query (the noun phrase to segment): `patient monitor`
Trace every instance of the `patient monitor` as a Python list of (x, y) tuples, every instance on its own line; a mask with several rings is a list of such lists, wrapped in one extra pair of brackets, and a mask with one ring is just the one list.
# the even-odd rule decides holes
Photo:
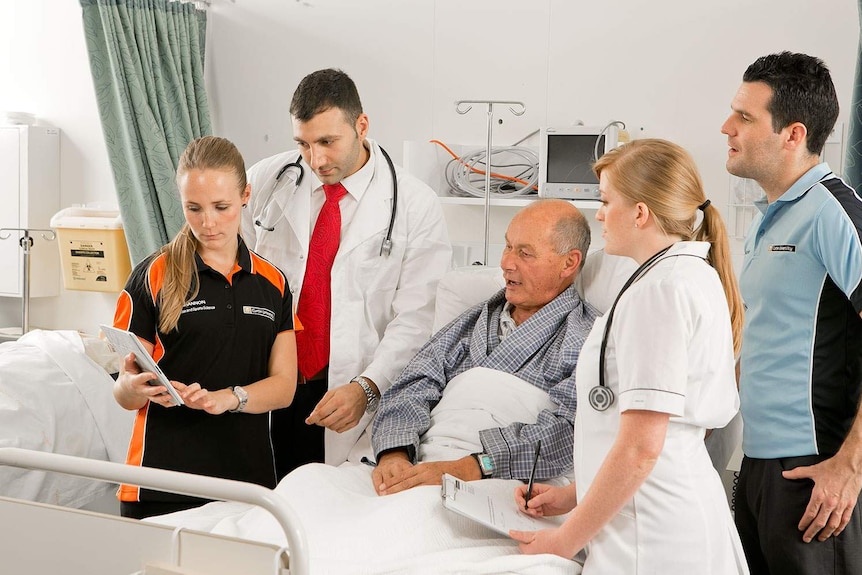
[(596, 160), (609, 150), (617, 147), (619, 128), (613, 123), (605, 127), (578, 126), (563, 128), (543, 127), (540, 131), (539, 180), (539, 197), (570, 199), (575, 200), (599, 200), (599, 183), (592, 171), (592, 167)]

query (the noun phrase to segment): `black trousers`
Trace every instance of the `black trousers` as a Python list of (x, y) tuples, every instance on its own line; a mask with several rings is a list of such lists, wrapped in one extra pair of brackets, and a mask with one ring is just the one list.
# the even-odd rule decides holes
[(328, 388), (328, 378), (324, 378), (297, 385), (297, 390), (292, 404), (288, 407), (271, 412), (271, 437), (273, 446), (277, 479), (280, 481), (287, 473), (302, 465), (313, 462), (324, 463), (324, 428), (317, 425), (306, 425), (305, 420), (326, 392)]
[(201, 506), (208, 502), (207, 500), (198, 500), (200, 501), (176, 502), (161, 502), (157, 501), (153, 502), (120, 502), (120, 512), (122, 517), (137, 519), (143, 519), (149, 517), (187, 510)]
[(813, 486), (812, 480), (787, 480), (781, 475), (782, 471), (815, 464), (827, 458), (823, 455), (774, 459), (756, 459), (744, 457), (736, 490), (735, 509), (735, 520), (752, 575), (859, 575), (862, 571), (862, 504), (857, 503), (849, 523), (843, 532), (822, 542), (815, 539), (805, 544), (797, 527), (809, 502)]

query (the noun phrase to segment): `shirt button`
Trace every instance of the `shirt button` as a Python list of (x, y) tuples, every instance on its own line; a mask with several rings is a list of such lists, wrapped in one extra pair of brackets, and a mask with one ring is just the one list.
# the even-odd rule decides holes
[(230, 284), (226, 284), (224, 285), (225, 289), (229, 289), (230, 288)]
[(228, 310), (231, 310), (232, 308), (232, 304), (227, 304), (227, 306), (226, 306)]

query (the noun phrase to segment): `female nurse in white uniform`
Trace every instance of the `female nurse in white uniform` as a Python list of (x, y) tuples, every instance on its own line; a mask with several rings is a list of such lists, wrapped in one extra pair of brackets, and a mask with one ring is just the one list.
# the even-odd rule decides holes
[[(681, 147), (662, 140), (637, 140), (604, 155), (593, 168), (599, 177), (602, 205), (595, 217), (602, 223), (607, 253), (632, 257), (640, 266), (621, 291), (612, 309), (596, 322), (582, 350), (577, 370), (578, 408), (575, 425), (575, 483), (564, 487), (534, 485), (525, 509), (532, 515), (554, 515), (572, 511), (560, 528), (535, 532), (511, 532), (524, 553), (554, 553), (568, 558), (585, 550), (584, 574), (696, 573), (700, 575), (748, 573), (720, 479), (703, 445), (706, 430), (727, 425), (738, 409), (733, 360), (740, 343), (742, 304), (733, 272), (726, 232), (719, 213), (706, 198), (694, 161)], [(515, 499), (524, 509), (527, 486), (517, 489)], [(694, 228), (700, 211), (703, 223)]]

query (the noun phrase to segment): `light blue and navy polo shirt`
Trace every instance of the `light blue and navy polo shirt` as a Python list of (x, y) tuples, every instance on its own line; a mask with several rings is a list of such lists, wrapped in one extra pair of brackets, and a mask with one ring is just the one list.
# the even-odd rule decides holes
[(765, 199), (755, 203), (760, 212), (755, 217), (745, 242), (745, 259), (739, 283), (745, 305), (745, 323), (741, 361), (740, 396), (744, 425), (743, 450), (748, 457), (769, 459), (819, 454), (832, 455), (841, 447), (857, 412), (862, 384), (862, 291), (859, 286), (862, 279), (862, 202), (853, 190), (833, 174), (824, 162), (811, 169), (777, 200), (768, 204)]

